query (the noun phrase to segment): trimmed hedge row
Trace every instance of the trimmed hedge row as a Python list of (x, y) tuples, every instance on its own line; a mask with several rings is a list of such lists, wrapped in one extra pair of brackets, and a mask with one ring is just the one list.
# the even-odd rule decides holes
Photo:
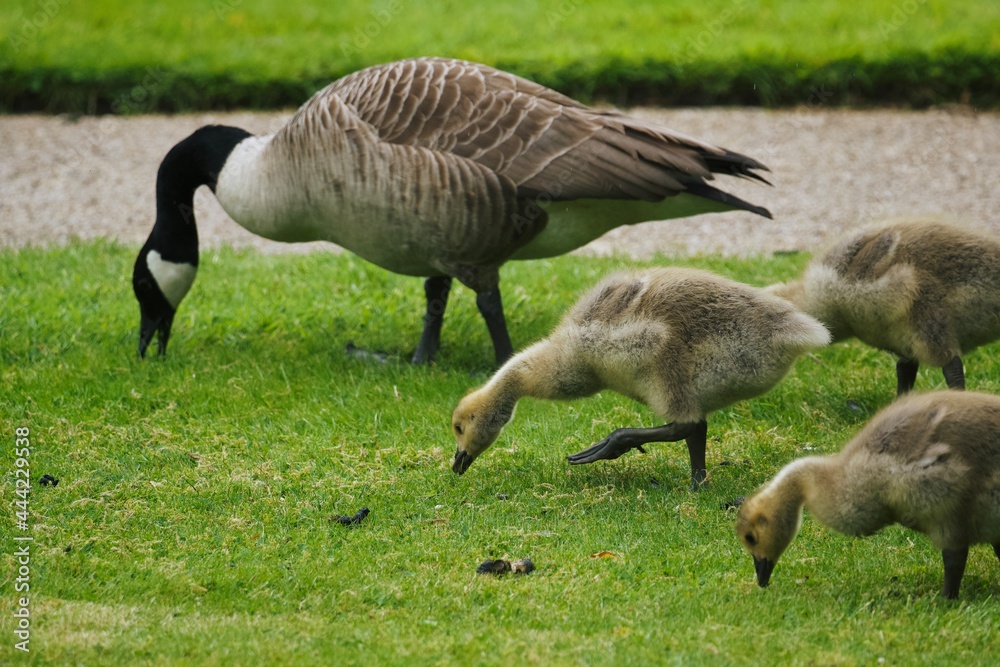
[[(641, 60), (606, 59), (602, 62), (580, 62), (557, 65), (527, 61), (498, 62), (494, 65), (520, 74), (582, 100), (604, 100), (620, 105), (649, 104), (668, 106), (733, 105), (770, 106), (819, 105), (842, 106), (894, 105), (919, 108), (948, 103), (963, 103), (982, 108), (1000, 108), (1000, 53), (978, 53), (949, 50), (935, 53), (910, 52), (875, 61), (854, 57), (814, 65), (766, 59), (750, 59), (737, 62), (697, 62), (685, 65), (653, 59)], [(0, 111), (84, 114), (173, 112), (203, 110), (296, 108), (318, 89), (347, 72), (333, 71), (323, 78), (253, 80), (228, 74), (203, 74), (146, 67), (142, 70), (80, 71), (57, 69), (0, 70)]]

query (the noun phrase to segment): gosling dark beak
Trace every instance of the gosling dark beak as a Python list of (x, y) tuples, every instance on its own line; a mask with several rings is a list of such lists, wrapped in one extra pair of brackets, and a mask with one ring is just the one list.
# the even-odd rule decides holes
[(773, 570), (776, 563), (765, 558), (758, 558), (754, 555), (754, 560), (757, 578), (758, 583), (760, 587), (767, 587)]
[(173, 318), (173, 313), (155, 319), (143, 313), (141, 317), (138, 351), (140, 358), (144, 358), (148, 347), (152, 341), (154, 335), (158, 334), (158, 355), (165, 355), (167, 345), (171, 330)]
[(452, 468), (453, 472), (461, 475), (467, 470), (474, 460), (475, 457), (460, 449), (456, 449), (453, 461)]

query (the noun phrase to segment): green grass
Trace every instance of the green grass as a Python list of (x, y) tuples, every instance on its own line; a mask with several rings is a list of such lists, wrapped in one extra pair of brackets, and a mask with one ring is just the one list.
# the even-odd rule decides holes
[(958, 100), (986, 106), (1000, 105), (1000, 5), (993, 0), (877, 0), (860, 4), (837, 0), (676, 0), (514, 0), (505, 3), (456, 1), (421, 3), (399, 0), (288, 3), (277, 0), (174, 0), (154, 4), (112, 0), (72, 3), (62, 0), (7, 0), (0, 21), (0, 111), (139, 112), (201, 108), (297, 106), (318, 87), (339, 76), (368, 65), (422, 54), (465, 58), (505, 67), (577, 96), (606, 98), (619, 103), (652, 102), (676, 104), (793, 104), (894, 103), (921, 106)]
[[(32, 664), (400, 664), (865, 664), (962, 665), (994, 661), (1000, 636), (1000, 569), (989, 548), (973, 548), (959, 603), (941, 600), (939, 555), (924, 537), (897, 527), (858, 541), (827, 531), (807, 516), (801, 533), (778, 566), (770, 589), (755, 587), (752, 563), (733, 535), (734, 514), (721, 503), (750, 491), (804, 451), (834, 451), (894, 394), (893, 360), (857, 344), (837, 345), (803, 359), (771, 394), (716, 413), (710, 421), (711, 488), (691, 494), (684, 445), (663, 444), (613, 462), (570, 468), (564, 458), (620, 426), (657, 423), (647, 408), (611, 393), (567, 404), (526, 400), (498, 442), (462, 478), (450, 472), (450, 412), (460, 395), (487, 378), (492, 351), (469, 291), (454, 291), (439, 362), (429, 369), (404, 362), (420, 334), (420, 281), (391, 275), (348, 255), (264, 256), (227, 250), (205, 252), (198, 280), (178, 315), (168, 357), (139, 361), (135, 354), (138, 313), (128, 282), (135, 249), (96, 243), (0, 252), (0, 403), (3, 407), (2, 541), (0, 579), (5, 601), (0, 664), (17, 660), (12, 637), (14, 428), (31, 429), (31, 562)], [(544, 336), (576, 295), (621, 261), (566, 256), (557, 260), (508, 264), (503, 271), (507, 310), (516, 346)], [(758, 285), (796, 274), (807, 258), (796, 255), (756, 260), (699, 258), (669, 262), (705, 267)], [(999, 346), (967, 355), (969, 388), (1000, 392)], [(498, 579), (474, 574), (479, 561), (504, 555), (533, 558), (535, 573)], [(344, 355), (347, 341), (390, 354), (385, 364)], [(372, 511), (361, 526), (348, 530), (328, 518), (366, 506)], [(918, 388), (942, 387), (938, 370), (921, 371)], [(61, 480), (55, 488), (37, 484), (44, 473)], [(591, 559), (602, 549), (618, 554), (616, 559)]]

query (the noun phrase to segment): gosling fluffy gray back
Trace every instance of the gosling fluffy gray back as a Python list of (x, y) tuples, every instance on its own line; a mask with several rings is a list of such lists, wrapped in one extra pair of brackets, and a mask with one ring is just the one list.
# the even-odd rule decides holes
[(911, 219), (884, 223), (851, 233), (817, 256), (798, 280), (769, 288), (826, 324), (836, 342), (853, 336), (872, 346), (892, 352), (900, 357), (898, 394), (912, 389), (918, 363), (942, 367), (950, 388), (964, 388), (964, 374), (960, 355), (1000, 337), (1000, 243), (975, 229), (931, 219)]
[(598, 384), (643, 401), (662, 416), (681, 421), (697, 421), (716, 409), (767, 392), (786, 374), (797, 355), (829, 343), (829, 334), (819, 322), (765, 291), (705, 271), (676, 268), (663, 268), (617, 274), (600, 282), (571, 309), (549, 339), (577, 362), (563, 366), (576, 368), (583, 375), (590, 374)]

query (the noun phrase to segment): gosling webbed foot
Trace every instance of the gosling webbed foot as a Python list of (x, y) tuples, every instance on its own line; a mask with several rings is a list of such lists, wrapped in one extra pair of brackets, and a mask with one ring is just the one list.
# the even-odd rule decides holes
[(622, 428), (616, 430), (599, 442), (584, 450), (568, 456), (569, 463), (576, 465), (590, 463), (600, 460), (611, 460), (616, 459), (632, 449), (638, 449), (645, 454), (645, 450), (641, 447), (649, 440), (636, 439), (634, 432), (643, 429), (634, 429)]
[(584, 450), (567, 457), (570, 464), (577, 465), (591, 463), (600, 460), (613, 460), (635, 448), (645, 452), (642, 445), (652, 442), (675, 442), (686, 438), (692, 467), (692, 489), (697, 490), (704, 484), (707, 474), (705, 463), (705, 447), (707, 428), (707, 423), (703, 420), (698, 422), (675, 422), (663, 426), (650, 428), (621, 428), (614, 431), (601, 441)]

